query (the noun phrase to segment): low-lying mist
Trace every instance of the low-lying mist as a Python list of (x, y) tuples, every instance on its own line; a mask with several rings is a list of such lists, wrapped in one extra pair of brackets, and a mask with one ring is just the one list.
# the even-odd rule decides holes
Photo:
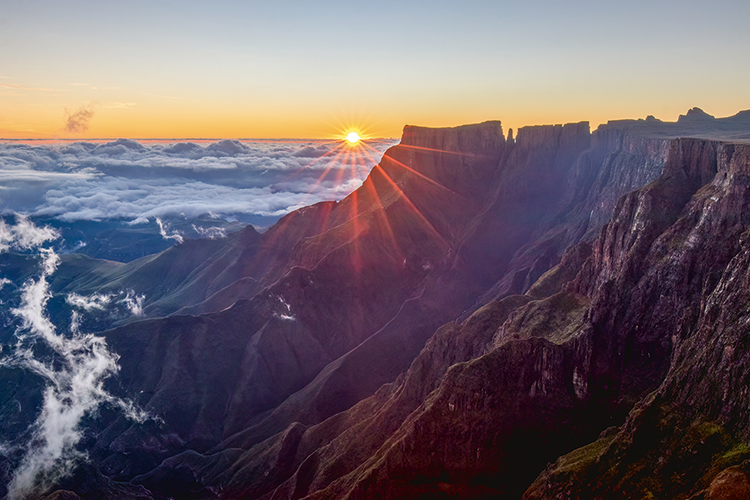
[(80, 315), (106, 308), (117, 302), (136, 315), (140, 315), (143, 298), (130, 292), (87, 297), (69, 294), (66, 301), (74, 308), (68, 326), (52, 324), (46, 309), (50, 297), (49, 280), (56, 270), (60, 259), (49, 244), (59, 237), (54, 229), (37, 226), (20, 215), (13, 226), (0, 221), (0, 251), (24, 251), (37, 255), (39, 265), (36, 275), (26, 280), (19, 291), (21, 295), (19, 305), (9, 311), (17, 321), (13, 343), (2, 347), (0, 365), (29, 371), (44, 381), (41, 407), (22, 442), (3, 443), (0, 447), (2, 455), (16, 457), (8, 489), (9, 498), (14, 499), (34, 496), (71, 471), (77, 460), (85, 460), (87, 452), (79, 447), (82, 436), (81, 422), (87, 417), (95, 417), (99, 406), (106, 405), (120, 411), (135, 422), (142, 422), (151, 417), (128, 401), (113, 396), (104, 389), (104, 381), (118, 373), (118, 356), (109, 350), (104, 338), (79, 330)]

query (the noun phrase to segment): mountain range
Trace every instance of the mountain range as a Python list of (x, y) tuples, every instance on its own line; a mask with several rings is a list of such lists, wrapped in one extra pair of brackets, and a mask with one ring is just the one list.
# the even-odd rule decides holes
[[(139, 299), (137, 316), (115, 308), (92, 308), (81, 320), (81, 329), (96, 332), (118, 357), (119, 372), (103, 384), (107, 391), (155, 416), (139, 422), (106, 405), (82, 422), (84, 456), (64, 475), (27, 494), (48, 499), (103, 498), (321, 498), (686, 498), (743, 498), (750, 495), (750, 146), (750, 110), (719, 120), (695, 107), (673, 123), (655, 119), (611, 121), (591, 132), (588, 122), (526, 127), (505, 134), (499, 121), (441, 129), (405, 126), (400, 143), (388, 149), (361, 186), (340, 202), (323, 202), (294, 211), (261, 234), (251, 224), (220, 239), (187, 239), (162, 251), (124, 262), (66, 253), (49, 279), (49, 316), (61, 323), (75, 310), (70, 297), (110, 297), (110, 302)], [(0, 435), (8, 439), (23, 434), (39, 410), (44, 380), (17, 368), (0, 364)], [(0, 289), (8, 305), (35, 268), (35, 257), (16, 253), (0, 254), (0, 270), (10, 283)], [(19, 457), (10, 455), (1, 464), (7, 485)], [(0, 342), (12, 343), (9, 329)]]

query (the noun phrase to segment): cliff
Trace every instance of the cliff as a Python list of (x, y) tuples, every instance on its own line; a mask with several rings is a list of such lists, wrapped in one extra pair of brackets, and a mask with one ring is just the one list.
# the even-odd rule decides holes
[[(595, 439), (598, 433), (623, 419), (634, 403), (655, 388), (663, 380), (670, 361), (672, 333), (700, 302), (696, 289), (727, 262), (719, 258), (698, 274), (695, 262), (683, 269), (657, 272), (664, 248), (657, 237), (674, 224), (692, 195), (707, 181), (725, 156), (726, 145), (691, 140), (672, 141), (663, 172), (653, 184), (620, 199), (612, 219), (591, 244), (572, 247), (556, 274), (576, 278), (563, 288), (560, 282), (543, 294), (541, 282), (533, 296), (510, 296), (482, 307), (461, 325), (449, 324), (439, 329), (402, 379), (337, 419), (337, 429), (344, 419), (346, 428), (311, 454), (291, 467), (296, 474), (276, 488), (275, 498), (308, 494), (315, 498), (368, 498), (440, 495), (518, 497), (544, 465), (565, 450)], [(299, 446), (306, 441), (319, 442), (334, 423), (328, 421), (303, 431)], [(639, 325), (653, 325), (646, 333)], [(236, 495), (256, 491), (238, 489)], [(542, 281), (552, 281), (553, 270)]]
[[(748, 253), (745, 238), (748, 228), (748, 170), (750, 166), (750, 149), (746, 145), (703, 144), (717, 153), (706, 157), (715, 161), (717, 173), (711, 181), (695, 192), (676, 220), (661, 231), (651, 246), (652, 259), (648, 261), (649, 275), (639, 280), (662, 295), (638, 298), (635, 304), (654, 312), (649, 320), (629, 329), (636, 342), (646, 340), (671, 347), (672, 355), (660, 363), (667, 372), (654, 392), (636, 405), (623, 426), (612, 430), (587, 447), (560, 458), (541, 475), (526, 493), (525, 498), (575, 498), (584, 495), (588, 498), (630, 498), (647, 495), (657, 498), (740, 498), (747, 495), (748, 426), (747, 413), (747, 363), (743, 337), (746, 331), (743, 311), (747, 308)], [(700, 167), (699, 154), (692, 165), (684, 165), (698, 185)], [(690, 148), (696, 154), (699, 141), (691, 141)]]
[(673, 134), (710, 124), (704, 135), (742, 135), (746, 115), (720, 120), (694, 112), (675, 125), (648, 120), (609, 123), (591, 134), (587, 123), (520, 128), (514, 141), (504, 139), (499, 121), (442, 130), (407, 126), (401, 144), (390, 148), (362, 186), (342, 202), (321, 204), (290, 214), (265, 234), (231, 241), (201, 265), (200, 283), (213, 283), (214, 295), (186, 310), (216, 312), (143, 321), (106, 332), (108, 342), (120, 354), (121, 373), (115, 390), (163, 417), (160, 425), (132, 426), (110, 415), (97, 423), (93, 460), (110, 479), (141, 485), (157, 498), (437, 498), (554, 498), (711, 497), (748, 481), (747, 364), (743, 335), (747, 302), (750, 149), (741, 143)]
[(431, 128), (408, 125), (404, 127), (400, 144), (404, 146), (419, 147), (441, 152), (463, 153), (474, 155), (494, 155), (504, 147), (505, 141), (500, 121), (488, 121), (480, 124), (468, 125), (450, 128)]

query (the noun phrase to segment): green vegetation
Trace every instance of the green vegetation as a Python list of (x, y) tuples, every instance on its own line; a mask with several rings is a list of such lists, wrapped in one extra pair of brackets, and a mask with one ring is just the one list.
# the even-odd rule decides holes
[(577, 331), (589, 303), (587, 297), (561, 292), (542, 300), (531, 302), (517, 311), (507, 326), (506, 333), (518, 338), (540, 337), (555, 343), (561, 344), (569, 340)]
[(721, 471), (750, 459), (750, 447), (748, 443), (733, 436), (720, 424), (698, 418), (689, 422), (674, 408), (651, 406), (637, 411), (635, 418), (615, 435), (606, 435), (586, 446), (561, 457), (537, 478), (525, 494), (527, 499), (551, 497), (562, 492), (572, 494), (571, 498), (622, 499), (644, 498), (665, 499), (688, 499), (706, 489)]

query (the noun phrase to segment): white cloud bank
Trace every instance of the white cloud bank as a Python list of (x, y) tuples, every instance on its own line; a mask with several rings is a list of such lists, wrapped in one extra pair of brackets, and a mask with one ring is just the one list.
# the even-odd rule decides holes
[(4, 213), (16, 212), (31, 215), (55, 216), (68, 221), (113, 219), (140, 220), (178, 216), (194, 217), (208, 212), (223, 217), (246, 215), (281, 216), (294, 209), (320, 201), (341, 199), (359, 186), (386, 148), (397, 141), (377, 141), (367, 148), (367, 152), (344, 148), (336, 155), (340, 143), (321, 141), (269, 141), (247, 142), (224, 140), (204, 145), (190, 142), (172, 143), (141, 143), (124, 138), (110, 143), (28, 144), (0, 143), (0, 206)]
[(37, 227), (25, 217), (20, 215), (16, 217), (17, 223), (14, 225), (7, 225), (4, 220), (0, 219), (0, 252), (8, 251), (11, 247), (21, 250), (28, 250), (41, 245), (44, 243), (58, 238), (59, 234), (55, 229), (48, 227)]

